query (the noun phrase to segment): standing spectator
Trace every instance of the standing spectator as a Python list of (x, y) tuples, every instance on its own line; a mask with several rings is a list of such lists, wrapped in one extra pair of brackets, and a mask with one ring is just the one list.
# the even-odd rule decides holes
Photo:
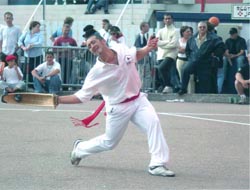
[[(187, 57), (185, 51), (187, 42), (190, 37), (191, 37), (192, 33), (192, 32), (189, 26), (182, 26), (180, 29), (180, 33), (181, 39), (180, 37), (178, 41), (179, 43), (178, 50), (178, 54), (176, 63), (178, 72), (181, 81), (182, 71), (183, 73), (183, 68), (187, 61)], [(189, 89), (189, 93), (194, 93), (194, 77), (191, 78), (193, 79), (189, 81), (189, 86), (188, 84)]]
[(109, 2), (108, 0), (98, 0), (95, 4), (95, 0), (89, 0), (88, 2), (87, 9), (85, 13), (86, 14), (93, 14), (95, 13), (97, 9), (101, 9), (102, 7), (104, 8), (104, 12), (105, 14), (109, 14), (108, 8)]
[(189, 82), (190, 74), (195, 74), (197, 79), (196, 86), (196, 93), (211, 93), (212, 89), (212, 85), (213, 86), (217, 84), (212, 84), (212, 75), (213, 77), (212, 69), (212, 65), (213, 57), (218, 57), (224, 54), (225, 46), (222, 40), (218, 36), (208, 32), (207, 28), (207, 22), (203, 21), (198, 23), (198, 32), (191, 37), (187, 42), (186, 49), (186, 53), (188, 60), (186, 64), (184, 65), (182, 75), (182, 89), (178, 92), (180, 96), (187, 93), (187, 87)]
[(4, 15), (4, 19), (6, 23), (6, 26), (3, 26), (0, 31), (0, 50), (1, 56), (0, 61), (5, 62), (5, 59), (7, 55), (14, 55), (17, 57), (16, 51), (18, 47), (18, 40), (21, 35), (21, 31), (19, 27), (15, 26), (13, 23), (13, 14), (10, 12), (5, 12)]
[(109, 44), (110, 40), (110, 36), (109, 31), (112, 25), (111, 24), (109, 20), (107, 19), (103, 19), (102, 22), (102, 29), (101, 29), (98, 31), (102, 37), (106, 40), (107, 44)]
[(43, 63), (36, 67), (32, 72), (34, 83), (34, 88), (36, 93), (41, 93), (45, 92), (54, 94), (58, 94), (60, 90), (61, 86), (61, 67), (59, 63), (54, 60), (54, 53), (51, 51), (47, 51), (45, 57), (46, 55), (46, 62)]
[(0, 88), (3, 89), (4, 89), (4, 94), (8, 93), (12, 93), (17, 91), (21, 91), (24, 90), (25, 84), (23, 80), (23, 74), (21, 70), (18, 66), (16, 62), (17, 57), (13, 55), (10, 55), (6, 56), (6, 61), (8, 64), (8, 66), (4, 68), (3, 75), (3, 80), (0, 81)]
[[(147, 91), (152, 87), (151, 70), (153, 66), (154, 65), (150, 65), (150, 55), (151, 54), (147, 55), (141, 60), (137, 62), (137, 67), (141, 81), (142, 81), (142, 90)], [(136, 39), (135, 40), (134, 45), (137, 49), (145, 47), (147, 44), (147, 43), (149, 36), (148, 32), (149, 30), (149, 23), (147, 22), (141, 22), (140, 27), (140, 33), (136, 35)]]
[[(72, 37), (73, 35), (72, 28), (71, 30), (74, 20), (72, 17), (66, 17), (63, 24), (68, 24), (70, 27), (69, 36)], [(54, 42), (56, 38), (62, 36), (62, 28), (64, 27), (59, 27), (52, 35), (50, 38), (51, 41)]]
[(140, 25), (140, 32), (141, 33), (137, 34), (134, 45), (137, 48), (141, 48), (147, 45), (147, 41), (148, 37), (149, 26), (148, 22), (142, 22)]
[(168, 92), (169, 88), (169, 86), (172, 86), (174, 92), (178, 92), (180, 88), (180, 80), (179, 80), (177, 71), (176, 66), (176, 61), (178, 50), (178, 41), (179, 35), (178, 31), (173, 24), (173, 18), (171, 14), (166, 14), (164, 15), (164, 19), (163, 21), (165, 25), (164, 28), (160, 29), (157, 34), (158, 35), (155, 36), (159, 38), (158, 45), (157, 59), (158, 63), (158, 69), (159, 77), (161, 81), (161, 86), (163, 90), (162, 92), (164, 93)]
[(111, 35), (111, 39), (109, 45), (110, 46), (117, 44), (115, 43), (126, 44), (125, 39), (125, 38), (119, 27), (115, 26), (112, 26), (109, 31), (110, 35)]
[(42, 63), (43, 59), (43, 53), (42, 46), (44, 42), (43, 34), (40, 31), (40, 26), (41, 24), (37, 21), (33, 21), (30, 23), (29, 30), (28, 32), (22, 34), (19, 39), (18, 44), (23, 50), (24, 51), (25, 61), (24, 68), (23, 66), (24, 79), (28, 78), (27, 83), (33, 81), (33, 76), (32, 78), (31, 72), (35, 67), (41, 63)]
[(235, 87), (237, 92), (240, 97), (240, 99), (239, 104), (243, 104), (247, 103), (246, 99), (246, 95), (249, 96), (250, 78), (250, 52), (247, 56), (248, 60), (248, 64), (246, 64), (239, 68), (235, 76)]
[[(212, 82), (214, 85), (213, 85), (211, 93), (222, 93), (224, 82), (224, 76), (223, 59), (223, 54), (219, 56), (213, 56), (213, 53), (212, 55), (212, 60), (211, 64), (212, 68), (212, 77), (214, 81)], [(209, 22), (207, 22), (208, 30), (211, 34), (216, 35), (223, 41), (222, 37), (221, 37), (217, 35), (217, 31), (215, 29), (215, 25)], [(218, 85), (216, 87), (215, 83), (216, 84)], [(216, 79), (217, 82), (215, 82)]]
[(70, 84), (71, 82), (71, 81), (72, 62), (74, 50), (66, 47), (78, 46), (77, 45), (77, 43), (75, 39), (69, 36), (70, 29), (70, 25), (68, 24), (64, 24), (63, 27), (63, 32), (62, 36), (57, 38), (54, 43), (53, 45), (56, 46), (63, 46), (63, 48), (60, 48), (56, 49), (59, 53), (59, 63), (61, 64), (62, 74), (62, 82), (65, 84)]

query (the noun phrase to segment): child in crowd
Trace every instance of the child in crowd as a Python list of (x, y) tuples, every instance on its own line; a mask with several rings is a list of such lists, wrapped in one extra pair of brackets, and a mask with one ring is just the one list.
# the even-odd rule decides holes
[(5, 60), (8, 64), (9, 65), (5, 67), (3, 71), (2, 78), (3, 80), (0, 81), (0, 88), (3, 89), (4, 89), (4, 94), (9, 93), (11, 93), (19, 91), (23, 91), (25, 87), (25, 84), (23, 80), (23, 74), (21, 70), (16, 63), (16, 57), (13, 55), (8, 55)]
[(35, 92), (38, 93), (49, 92), (47, 93), (57, 94), (60, 92), (61, 84), (61, 67), (59, 63), (54, 60), (54, 55), (53, 51), (47, 51), (46, 54), (46, 62), (43, 63), (39, 65), (31, 72), (33, 77), (34, 85)]

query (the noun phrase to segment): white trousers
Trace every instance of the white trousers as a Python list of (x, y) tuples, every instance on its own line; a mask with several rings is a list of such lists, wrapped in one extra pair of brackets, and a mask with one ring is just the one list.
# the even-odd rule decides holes
[(153, 166), (166, 165), (169, 159), (169, 149), (164, 136), (160, 123), (159, 119), (153, 107), (149, 101), (144, 93), (141, 93), (139, 97), (132, 101), (126, 103), (122, 103), (117, 105), (106, 105), (107, 118), (106, 119), (106, 129), (104, 134), (94, 138), (87, 141), (80, 142), (75, 150), (76, 156), (83, 158), (89, 155), (96, 153), (113, 149), (119, 142), (123, 136), (127, 128), (129, 121), (133, 122), (140, 129), (147, 134), (149, 150), (151, 154), (151, 159), (149, 167)]

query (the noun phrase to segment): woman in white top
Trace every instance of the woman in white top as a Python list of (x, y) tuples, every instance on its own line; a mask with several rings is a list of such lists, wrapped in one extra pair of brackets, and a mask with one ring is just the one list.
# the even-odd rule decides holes
[(192, 34), (192, 28), (188, 26), (182, 26), (180, 30), (181, 39), (180, 37), (179, 42), (178, 53), (177, 58), (176, 65), (180, 79), (180, 82), (182, 79), (182, 71), (183, 67), (187, 60), (186, 54), (185, 51), (186, 45), (188, 40)]

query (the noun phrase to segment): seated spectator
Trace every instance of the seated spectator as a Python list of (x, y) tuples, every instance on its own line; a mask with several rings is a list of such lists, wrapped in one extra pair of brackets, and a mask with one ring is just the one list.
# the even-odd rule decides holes
[(46, 62), (43, 63), (38, 66), (31, 72), (33, 77), (34, 84), (34, 88), (36, 93), (44, 93), (44, 92), (48, 93), (57, 94), (60, 92), (61, 84), (61, 67), (59, 63), (55, 61), (54, 60), (54, 53), (51, 51), (47, 51), (46, 54)]
[(250, 52), (247, 57), (248, 59), (248, 64), (246, 64), (238, 69), (238, 70), (235, 76), (235, 87), (237, 92), (240, 97), (240, 99), (239, 104), (243, 104), (247, 103), (246, 99), (246, 95), (249, 96), (250, 78)]
[(98, 10), (96, 9), (101, 9), (102, 7), (104, 8), (104, 12), (105, 14), (109, 14), (108, 8), (109, 2), (108, 0), (98, 0), (95, 4), (95, 0), (89, 0), (88, 2), (87, 9), (85, 13), (86, 14), (93, 14)]
[(225, 42), (226, 48), (225, 55), (223, 60), (225, 76), (225, 82), (224, 91), (225, 93), (234, 94), (236, 93), (234, 86), (234, 77), (238, 69), (244, 65), (246, 61), (246, 58), (245, 51), (247, 48), (245, 39), (239, 36), (238, 31), (236, 28), (231, 28), (229, 32), (230, 36)]
[(231, 66), (235, 60), (235, 65), (236, 63), (238, 68), (239, 68), (244, 65), (244, 63), (246, 59), (245, 50), (247, 49), (246, 40), (243, 38), (239, 36), (238, 31), (236, 28), (231, 28), (229, 32), (230, 36), (231, 37), (227, 39), (225, 43), (226, 45), (225, 57), (228, 58), (224, 61), (228, 61)]
[(120, 28), (116, 26), (112, 26), (109, 31), (109, 32), (111, 36), (111, 37), (110, 41), (109, 46), (111, 46), (117, 43), (119, 43), (126, 44), (124, 35), (122, 33), (120, 30)]
[(4, 89), (4, 94), (9, 93), (11, 93), (19, 91), (23, 91), (25, 88), (25, 84), (23, 80), (23, 74), (21, 70), (16, 63), (16, 59), (18, 59), (13, 55), (9, 55), (7, 56), (6, 57), (6, 61), (8, 64), (8, 66), (4, 68), (3, 75), (3, 79), (4, 80), (0, 81), (0, 88), (3, 89)]
[[(73, 24), (74, 20), (72, 17), (66, 17), (64, 21), (63, 25), (66, 24), (68, 25), (70, 29), (69, 34), (70, 37), (74, 36), (73, 35), (72, 29), (71, 28)], [(62, 37), (62, 31), (63, 27), (64, 26), (60, 27), (54, 32), (50, 38), (52, 42), (54, 42), (56, 38), (60, 37), (61, 35)]]

